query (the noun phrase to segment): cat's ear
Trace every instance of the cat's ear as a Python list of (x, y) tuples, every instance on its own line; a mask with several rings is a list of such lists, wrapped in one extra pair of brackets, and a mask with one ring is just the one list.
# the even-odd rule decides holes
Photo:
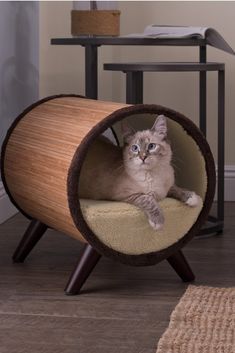
[(121, 120), (121, 130), (124, 141), (128, 142), (129, 138), (133, 136), (136, 132), (127, 122), (123, 120), (122, 122)]
[(150, 131), (152, 131), (158, 134), (159, 136), (162, 140), (166, 138), (167, 136), (167, 128), (166, 117), (163, 115), (159, 115), (156, 119), (154, 124)]

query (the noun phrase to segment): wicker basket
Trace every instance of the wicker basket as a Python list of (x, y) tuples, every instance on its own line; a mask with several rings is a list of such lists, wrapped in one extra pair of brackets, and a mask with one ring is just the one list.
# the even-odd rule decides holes
[(73, 36), (86, 35), (99, 35), (118, 36), (120, 32), (120, 11), (116, 10), (90, 10), (86, 11), (76, 10), (71, 10), (71, 32)]

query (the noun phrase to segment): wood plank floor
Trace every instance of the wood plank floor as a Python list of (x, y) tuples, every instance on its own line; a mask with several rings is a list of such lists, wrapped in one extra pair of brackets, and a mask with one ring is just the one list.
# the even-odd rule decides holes
[[(187, 285), (183, 284), (166, 261), (156, 266), (139, 268), (124, 266), (103, 257), (88, 280), (81, 295), (77, 296), (65, 296), (62, 291), (77, 260), (81, 247), (79, 243), (71, 238), (51, 230), (47, 232), (24, 264), (12, 264), (11, 256), (29, 221), (19, 214), (0, 226), (0, 353), (127, 353), (154, 353), (159, 339), (168, 324), (170, 314), (186, 289)], [(196, 285), (222, 286), (235, 286), (235, 203), (227, 203), (224, 235), (202, 238), (196, 238), (186, 247), (184, 252), (196, 275)]]

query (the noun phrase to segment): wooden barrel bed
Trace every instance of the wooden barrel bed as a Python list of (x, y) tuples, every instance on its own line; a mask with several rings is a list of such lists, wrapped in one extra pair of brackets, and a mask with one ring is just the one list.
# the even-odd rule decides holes
[[(2, 148), (2, 164), (1, 169), (4, 186), (13, 204), (26, 216), (37, 222), (36, 231), (31, 229), (24, 238), (23, 243), (34, 234), (44, 233), (48, 226), (89, 245), (90, 249), (97, 254), (97, 260), (100, 255), (108, 256), (123, 263), (138, 266), (155, 264), (164, 259), (171, 259), (199, 231), (209, 212), (213, 200), (215, 187), (215, 167), (210, 147), (201, 132), (192, 121), (174, 110), (154, 104), (132, 105), (94, 100), (74, 95), (60, 95), (46, 98), (32, 105), (17, 118), (9, 130)], [(151, 127), (156, 116), (163, 113), (167, 118), (168, 130), (173, 152), (173, 161), (178, 185), (194, 191), (201, 197), (202, 202), (196, 207), (189, 207), (176, 200), (168, 198), (160, 202), (165, 216), (165, 224), (162, 230), (156, 231), (151, 228), (143, 212), (134, 206), (123, 202), (85, 199), (80, 198), (79, 181), (83, 178), (89, 182), (89, 177), (86, 173), (86, 166), (91, 156), (99, 164), (99, 154), (91, 146), (100, 135), (111, 129), (118, 143), (122, 144), (120, 130), (120, 121), (126, 119), (137, 129), (145, 129)], [(19, 255), (19, 247), (14, 257), (14, 261), (23, 261), (31, 249), (36, 243), (36, 239), (30, 249), (23, 255)], [(78, 285), (70, 289), (66, 291), (71, 294), (78, 293)]]

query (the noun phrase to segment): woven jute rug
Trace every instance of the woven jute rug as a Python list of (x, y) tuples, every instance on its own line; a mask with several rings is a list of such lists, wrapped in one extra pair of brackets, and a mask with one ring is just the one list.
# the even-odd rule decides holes
[(235, 353), (235, 288), (217, 288), (198, 286), (189, 286), (185, 293), (171, 315), (169, 326), (159, 341), (158, 346), (157, 353)]

